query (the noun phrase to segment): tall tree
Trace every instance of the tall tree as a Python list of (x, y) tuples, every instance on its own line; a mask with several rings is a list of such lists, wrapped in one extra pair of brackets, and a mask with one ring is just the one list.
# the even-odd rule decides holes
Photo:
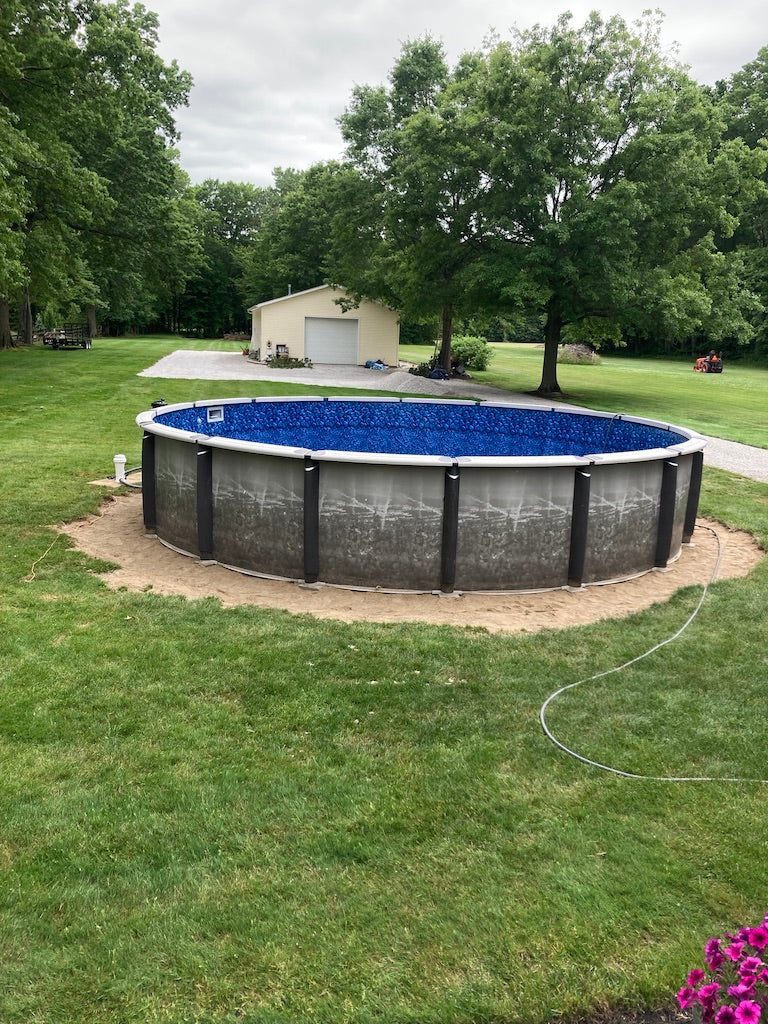
[[(762, 47), (755, 59), (734, 74), (729, 80), (717, 83), (715, 91), (724, 105), (727, 138), (740, 139), (755, 153), (762, 157), (768, 145), (768, 47)], [(749, 197), (733, 239), (733, 258), (740, 260), (743, 266), (743, 280), (757, 296), (752, 320), (756, 327), (756, 340), (760, 353), (768, 353), (768, 170), (761, 175), (759, 185)]]
[[(19, 254), (23, 272), (0, 297), (4, 306), (15, 305), (19, 314), (19, 332), (24, 341), (32, 341), (32, 301), (48, 301), (56, 291), (68, 301), (74, 294), (91, 286), (87, 266), (76, 248), (76, 226), (88, 222), (99, 205), (108, 202), (106, 191), (96, 175), (80, 164), (76, 153), (58, 128), (71, 115), (72, 96), (76, 88), (79, 47), (75, 35), (80, 24), (78, 13), (62, 2), (40, 5), (28, 0), (15, 0), (2, 8), (2, 60), (0, 64), (0, 96), (25, 145), (23, 153), (16, 150), (15, 168), (27, 196), (22, 215), (8, 224), (7, 244)], [(1, 324), (0, 346), (12, 343), (7, 322)]]
[[(165, 222), (178, 180), (171, 144), (175, 136), (171, 110), (186, 99), (190, 79), (173, 64), (167, 66), (156, 56), (157, 18), (140, 5), (131, 8), (125, 0), (107, 4), (96, 0), (46, 0), (9, 0), (0, 13), (0, 100), (9, 113), (9, 123), (21, 134), (26, 150), (12, 156), (26, 195), (23, 214), (7, 225), (23, 269), (20, 280), (2, 282), (1, 301), (20, 301), (20, 331), (30, 338), (32, 306), (49, 307), (62, 313), (111, 302), (115, 293), (134, 291), (145, 283), (148, 255)], [(0, 344), (11, 341), (0, 322)]]
[(171, 111), (186, 103), (192, 79), (173, 62), (165, 63), (156, 52), (158, 41), (158, 17), (140, 5), (131, 6), (124, 0), (108, 3), (94, 3), (84, 21), (80, 57), (82, 70), (72, 117), (70, 140), (84, 166), (98, 173), (106, 185), (111, 201), (84, 230), (91, 271), (99, 293), (96, 302), (87, 304), (93, 330), (98, 306), (101, 317), (120, 323), (145, 323), (152, 320), (164, 272), (157, 255), (167, 256), (169, 244), (184, 246), (184, 236), (175, 232), (180, 216), (175, 206), (181, 199), (185, 182), (179, 171), (174, 145), (178, 136)]
[(510, 295), (525, 293), (546, 311), (545, 350), (539, 394), (559, 393), (556, 364), (563, 325), (596, 315), (649, 328), (691, 332), (704, 324), (712, 313), (711, 283), (730, 300), (733, 317), (738, 320), (739, 293), (723, 285), (730, 271), (717, 242), (734, 231), (743, 179), (754, 177), (755, 161), (741, 141), (721, 143), (723, 127), (716, 107), (678, 65), (666, 57), (660, 41), (658, 16), (647, 15), (631, 29), (618, 17), (604, 21), (594, 13), (580, 29), (565, 14), (550, 29), (537, 26), (490, 50), (479, 80), (488, 116), (486, 125), (494, 153), (489, 166), (491, 184), (488, 214), (494, 222), (497, 251), (507, 260)]
[(11, 342), (10, 312), (8, 297), (21, 291), (27, 280), (23, 260), (23, 238), (19, 230), (32, 206), (32, 198), (20, 168), (37, 160), (39, 153), (19, 126), (18, 118), (9, 108), (11, 87), (20, 76), (20, 53), (11, 41), (12, 18), (10, 8), (0, 8), (0, 347), (7, 347)]
[(181, 300), (183, 308), (181, 312), (184, 326), (210, 337), (218, 336), (227, 331), (243, 331), (247, 327), (245, 309), (239, 290), (240, 254), (252, 246), (261, 227), (267, 202), (266, 190), (247, 183), (225, 182), (210, 179), (191, 189), (191, 196), (198, 209), (199, 236), (202, 248), (202, 261), (186, 285)]
[(8, 347), (11, 343), (9, 296), (20, 293), (27, 280), (24, 264), (24, 252), (23, 237), (19, 230), (31, 209), (31, 196), (20, 170), (22, 165), (32, 162), (37, 155), (34, 147), (16, 125), (15, 119), (6, 106), (0, 103), (0, 206), (0, 348)]
[(358, 250), (353, 236), (365, 221), (360, 199), (360, 180), (354, 169), (336, 162), (315, 164), (303, 172), (279, 168), (274, 171), (275, 184), (264, 197), (263, 213), (259, 230), (250, 244), (237, 252), (236, 258), (242, 274), (238, 283), (244, 306), (283, 295), (289, 290), (300, 291), (325, 283), (346, 283), (346, 275), (352, 272)]
[(478, 128), (478, 113), (472, 91), (474, 59), (467, 55), (453, 72), (449, 71), (440, 44), (428, 38), (406, 44), (391, 73), (389, 87), (357, 87), (341, 122), (349, 158), (380, 197), (379, 217), (360, 239), (367, 259), (356, 259), (358, 270), (346, 279), (353, 290), (393, 303), (414, 319), (438, 316), (442, 323), (441, 365), (449, 367), (453, 318), (471, 312), (477, 278), (474, 273), (482, 254), (488, 225), (482, 213), (487, 185), (487, 157)]

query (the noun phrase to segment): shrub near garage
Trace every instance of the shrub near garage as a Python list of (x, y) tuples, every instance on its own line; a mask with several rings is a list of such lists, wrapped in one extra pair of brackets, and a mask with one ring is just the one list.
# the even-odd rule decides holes
[(476, 336), (457, 336), (452, 340), (451, 352), (456, 364), (462, 364), (468, 369), (482, 371), (487, 369), (493, 355), (493, 350), (484, 338)]
[[(484, 338), (476, 336), (457, 336), (452, 340), (451, 349), (452, 365), (457, 366), (462, 366), (466, 369), (482, 371), (487, 369), (493, 356), (494, 351)], [(411, 373), (420, 376), (429, 377), (431, 372), (439, 365), (439, 356), (436, 351), (431, 358), (409, 369)]]
[(313, 362), (308, 358), (300, 359), (282, 355), (273, 357), (266, 365), (272, 369), (292, 369), (313, 368)]

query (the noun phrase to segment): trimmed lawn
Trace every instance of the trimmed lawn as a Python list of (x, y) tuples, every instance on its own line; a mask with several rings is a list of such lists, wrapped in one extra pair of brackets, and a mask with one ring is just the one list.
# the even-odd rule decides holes
[[(5, 1024), (143, 1024), (147, 1022), (379, 1024), (541, 1024), (607, 1010), (668, 1007), (710, 934), (762, 919), (768, 812), (763, 784), (650, 784), (606, 776), (561, 755), (539, 731), (538, 708), (551, 691), (637, 655), (679, 628), (699, 599), (698, 587), (626, 620), (530, 636), (498, 637), (477, 629), (323, 622), (304, 616), (108, 589), (93, 573), (104, 566), (70, 550), (47, 526), (96, 511), (102, 494), (88, 482), (109, 472), (117, 450), (138, 464), (141, 436), (133, 417), (153, 400), (316, 392), (292, 385), (156, 380), (135, 374), (175, 347), (215, 348), (217, 343), (151, 338), (98, 341), (91, 351), (20, 350), (0, 353), (1, 408), (0, 603), (0, 938), (3, 960), (0, 1019)], [(594, 759), (640, 773), (764, 776), (768, 721), (768, 570), (765, 560), (747, 579), (715, 583), (699, 617), (679, 640), (624, 672), (571, 691), (552, 706), (548, 722), (564, 741)], [(695, 387), (727, 387), (743, 373), (745, 396), (765, 388), (764, 371), (729, 370), (717, 379), (613, 358), (561, 384), (575, 391), (599, 380), (600, 408), (619, 398), (636, 365), (681, 413), (631, 409), (705, 429), (689, 415)], [(768, 542), (768, 486), (707, 470), (701, 510)], [(722, 416), (730, 431), (746, 431), (729, 399)], [(536, 387), (533, 359), (518, 387)], [(507, 345), (493, 373), (520, 354)]]

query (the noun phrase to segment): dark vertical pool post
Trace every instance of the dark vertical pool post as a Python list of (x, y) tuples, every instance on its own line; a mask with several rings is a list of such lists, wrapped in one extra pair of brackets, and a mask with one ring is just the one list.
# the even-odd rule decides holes
[(156, 477), (155, 454), (155, 435), (145, 432), (142, 441), (142, 497), (144, 525), (147, 531), (152, 533), (156, 532)]
[(197, 516), (199, 557), (203, 561), (209, 561), (214, 560), (213, 546), (213, 499), (212, 470), (213, 452), (211, 448), (197, 447)]
[(656, 568), (666, 568), (671, 551), (676, 499), (678, 462), (671, 460), (666, 460), (663, 464), (659, 511), (656, 553), (654, 564)]
[(580, 588), (583, 584), (586, 557), (591, 483), (591, 469), (585, 469), (577, 468), (575, 472), (568, 572), (568, 585), (575, 588)]
[(454, 464), (445, 471), (441, 555), (440, 590), (445, 593), (453, 593), (455, 585), (458, 529), (460, 470), (458, 464)]
[(319, 464), (307, 455), (304, 461), (304, 579), (306, 583), (310, 584), (318, 582), (320, 570), (319, 555)]
[(691, 473), (683, 534), (683, 543), (689, 543), (694, 532), (700, 495), (704, 458), (703, 451), (695, 451), (692, 456), (692, 462)]

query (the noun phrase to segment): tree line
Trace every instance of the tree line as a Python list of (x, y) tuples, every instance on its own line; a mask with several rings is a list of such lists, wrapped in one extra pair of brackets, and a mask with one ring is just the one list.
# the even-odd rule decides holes
[(563, 339), (661, 349), (728, 347), (764, 354), (768, 349), (768, 49), (715, 88), (699, 85), (661, 44), (659, 14), (647, 14), (634, 24), (593, 14), (580, 26), (565, 14), (554, 23), (496, 38), (449, 66), (441, 45), (428, 37), (405, 44), (384, 85), (355, 87), (339, 121), (346, 148), (343, 159), (300, 170), (277, 168), (271, 187), (211, 180), (193, 186), (179, 167), (173, 112), (188, 101), (191, 78), (157, 56), (157, 17), (127, 0), (13, 0), (0, 16), (0, 346), (31, 340), (35, 323), (87, 318), (114, 331), (153, 328), (213, 335), (247, 329), (246, 306), (328, 281), (402, 310), (406, 337), (441, 337), (441, 361), (447, 366), (454, 328), (545, 342), (541, 393), (557, 392), (556, 356)]

